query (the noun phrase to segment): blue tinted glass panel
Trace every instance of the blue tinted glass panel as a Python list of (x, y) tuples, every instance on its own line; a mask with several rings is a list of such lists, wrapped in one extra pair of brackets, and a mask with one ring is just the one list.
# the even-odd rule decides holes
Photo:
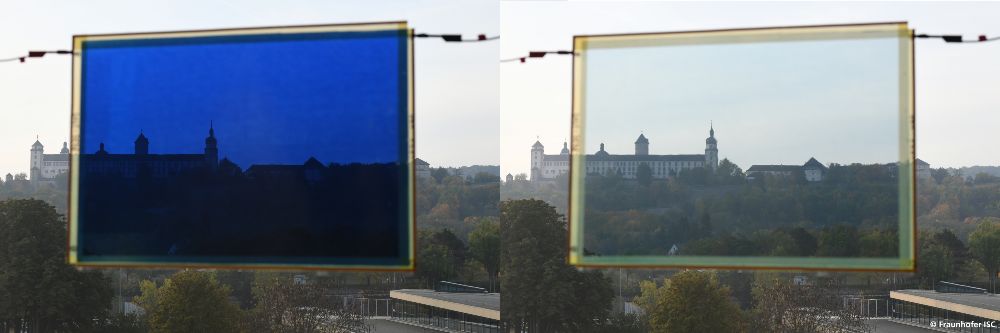
[(289, 31), (180, 35), (162, 34), (147, 38), (83, 38), (77, 64), (75, 148), (73, 229), (77, 259), (82, 264), (166, 264), (228, 266), (302, 266), (405, 269), (411, 266), (412, 157), (410, 37), (408, 29), (339, 29), (333, 25), (329, 31)]

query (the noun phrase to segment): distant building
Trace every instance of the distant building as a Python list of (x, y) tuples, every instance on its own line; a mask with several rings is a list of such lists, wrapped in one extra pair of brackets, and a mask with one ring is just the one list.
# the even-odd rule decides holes
[(931, 169), (929, 163), (926, 162), (918, 158), (916, 161), (916, 170), (917, 170), (916, 174), (918, 178), (923, 179), (931, 179)]
[(752, 165), (746, 172), (747, 179), (753, 179), (758, 176), (766, 175), (779, 176), (792, 176), (802, 174), (807, 181), (814, 182), (822, 181), (829, 169), (814, 158), (811, 157), (806, 163), (800, 166), (796, 165)]
[(430, 167), (429, 163), (419, 158), (415, 158), (416, 174), (416, 178), (430, 178), (431, 176)]
[[(225, 158), (219, 159), (218, 141), (214, 134), (214, 127), (210, 126), (205, 142), (204, 152), (200, 154), (150, 154), (149, 149), (149, 139), (141, 132), (134, 142), (134, 150), (132, 154), (116, 154), (106, 151), (104, 143), (100, 143), (98, 151), (92, 154), (80, 154), (82, 172), (87, 174), (102, 175), (111, 175), (127, 178), (135, 178), (144, 173), (154, 178), (164, 178), (199, 169), (228, 174), (244, 174), (239, 166)], [(255, 164), (249, 167), (245, 173), (248, 177), (257, 178), (305, 179), (308, 183), (316, 183), (325, 177), (325, 166), (313, 156), (300, 165)], [(50, 180), (59, 174), (67, 172), (69, 168), (69, 152), (65, 142), (61, 154), (43, 154), (43, 144), (37, 141), (32, 146), (31, 153), (32, 173), (31, 179)], [(416, 158), (417, 177), (430, 177), (429, 164)], [(8, 175), (11, 180), (15, 177)]]
[(55, 178), (59, 175), (69, 171), (69, 150), (66, 142), (63, 143), (63, 146), (59, 154), (44, 154), (44, 146), (40, 141), (36, 140), (32, 145), (30, 151), (30, 180), (34, 182), (45, 180), (50, 180)]
[(204, 154), (149, 154), (149, 139), (141, 132), (134, 142), (134, 154), (113, 154), (105, 150), (104, 143), (100, 143), (100, 147), (98, 151), (92, 154), (81, 154), (81, 162), (82, 174), (113, 175), (128, 178), (135, 178), (143, 173), (155, 178), (162, 178), (176, 175), (190, 170), (199, 169), (216, 170), (219, 166), (217, 140), (214, 135), (214, 129), (210, 125), (209, 134), (205, 141)]
[[(916, 175), (918, 179), (931, 179), (931, 171), (930, 164), (918, 158), (915, 160), (916, 166)], [(893, 162), (888, 164), (890, 174), (894, 176), (894, 178), (897, 173), (897, 169), (898, 163)]]
[(508, 183), (512, 183), (514, 180), (514, 176), (511, 174), (509, 172), (506, 176), (506, 182)]
[(300, 165), (270, 164), (257, 164), (253, 165), (247, 169), (246, 174), (250, 178), (275, 180), (289, 182), (302, 179), (311, 184), (317, 183), (321, 181), (325, 178), (324, 171), (326, 167), (314, 157), (310, 157), (306, 162)]
[[(595, 154), (585, 155), (585, 173), (590, 174), (598, 174), (602, 175), (619, 174), (624, 178), (631, 179), (636, 178), (638, 168), (642, 165), (648, 166), (654, 179), (664, 179), (676, 175), (683, 170), (706, 167), (712, 170), (718, 167), (718, 156), (717, 141), (714, 135), (714, 128), (710, 127), (709, 136), (706, 140), (704, 154), (664, 155), (649, 155), (649, 140), (642, 134), (636, 139), (634, 154), (611, 154), (605, 150), (603, 142)], [(570, 154), (567, 143), (564, 143), (559, 155), (545, 155), (543, 144), (536, 140), (531, 149), (531, 181), (553, 180), (558, 176), (569, 172)]]
[(753, 179), (757, 176), (763, 175), (782, 176), (791, 176), (803, 171), (802, 167), (797, 165), (753, 165), (747, 169), (746, 174), (749, 179)]
[(814, 158), (811, 157), (802, 167), (802, 171), (804, 172), (806, 180), (811, 182), (815, 182), (822, 181), (828, 169), (828, 168)]

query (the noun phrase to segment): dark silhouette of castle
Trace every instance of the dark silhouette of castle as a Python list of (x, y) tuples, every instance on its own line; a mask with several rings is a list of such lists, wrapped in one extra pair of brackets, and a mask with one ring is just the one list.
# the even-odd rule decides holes
[(220, 256), (253, 257), (262, 260), (300, 260), (280, 257), (328, 257), (402, 258), (407, 248), (399, 239), (407, 232), (408, 211), (407, 196), (401, 196), (401, 189), (406, 189), (407, 165), (399, 163), (345, 164), (325, 164), (312, 157), (298, 165), (270, 164), (251, 164), (244, 173), (234, 162), (219, 157), (218, 141), (211, 125), (202, 154), (150, 154), (149, 139), (141, 132), (135, 140), (134, 152), (130, 154), (113, 154), (106, 151), (103, 142), (95, 154), (80, 154), (79, 205), (78, 218), (81, 237), (79, 248), (82, 256)]
[[(149, 140), (141, 131), (134, 143), (134, 154), (112, 154), (105, 150), (104, 143), (100, 143), (100, 148), (95, 154), (81, 154), (81, 165), (83, 174), (91, 174), (112, 175), (127, 178), (134, 178), (145, 174), (154, 178), (164, 178), (195, 170), (204, 170), (215, 171), (220, 167), (218, 143), (214, 135), (214, 127), (210, 125), (209, 134), (205, 141), (204, 154), (149, 154)], [(225, 166), (232, 163), (224, 159), (222, 163)]]

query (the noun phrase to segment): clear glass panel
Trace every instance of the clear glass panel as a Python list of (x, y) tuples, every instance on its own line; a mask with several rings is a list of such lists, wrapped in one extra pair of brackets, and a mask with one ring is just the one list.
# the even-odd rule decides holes
[[(571, 262), (585, 266), (654, 266), (811, 269), (905, 270), (913, 269), (913, 203), (912, 40), (906, 24), (863, 25), (576, 37), (572, 155), (544, 155), (540, 175), (559, 174), (568, 168), (571, 175)], [(926, 165), (916, 163), (917, 177), (930, 176)], [(572, 160), (572, 165), (551, 166), (546, 162)]]

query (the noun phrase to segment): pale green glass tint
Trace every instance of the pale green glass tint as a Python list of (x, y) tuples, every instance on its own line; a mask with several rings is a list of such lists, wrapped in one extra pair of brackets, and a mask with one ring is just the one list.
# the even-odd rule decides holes
[(541, 176), (560, 174), (559, 168), (570, 168), (571, 263), (583, 266), (651, 266), (858, 270), (913, 270), (914, 201), (912, 38), (905, 23), (884, 24), (604, 36), (579, 36), (575, 38), (573, 147), (571, 156), (544, 155)]

